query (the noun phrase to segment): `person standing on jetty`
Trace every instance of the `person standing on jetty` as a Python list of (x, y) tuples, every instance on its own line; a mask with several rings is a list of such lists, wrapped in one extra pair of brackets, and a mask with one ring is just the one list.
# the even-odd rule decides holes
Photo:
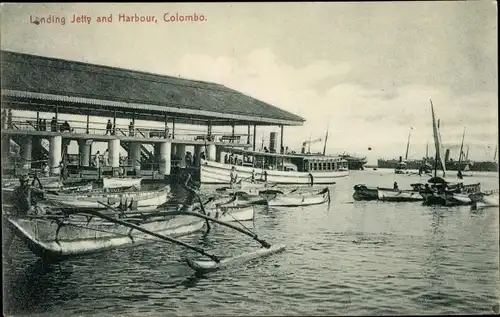
[(106, 125), (106, 131), (105, 135), (108, 135), (108, 132), (111, 136), (112, 134), (112, 127), (113, 127), (110, 119), (108, 119), (108, 121)]

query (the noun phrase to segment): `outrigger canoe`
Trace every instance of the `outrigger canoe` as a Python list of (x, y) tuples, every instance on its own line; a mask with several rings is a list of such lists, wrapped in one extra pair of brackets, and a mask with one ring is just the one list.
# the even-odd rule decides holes
[[(188, 196), (187, 201), (183, 207), (171, 212), (158, 212), (146, 219), (127, 217), (120, 219), (113, 215), (109, 215), (93, 210), (69, 212), (65, 215), (43, 216), (26, 216), (4, 215), (16, 234), (25, 242), (32, 252), (44, 259), (53, 260), (58, 260), (73, 256), (98, 252), (114, 248), (137, 245), (148, 242), (158, 241), (177, 244), (209, 258), (210, 262), (202, 262), (198, 260), (187, 259), (188, 265), (198, 272), (206, 272), (208, 266), (212, 270), (228, 267), (232, 264), (240, 264), (259, 257), (267, 256), (285, 249), (284, 245), (273, 246), (245, 227), (241, 228), (220, 220), (207, 216), (201, 199), (194, 189), (187, 187), (188, 178), (185, 186), (197, 197), (202, 213), (187, 211), (192, 205), (193, 196)], [(208, 234), (210, 227), (209, 222), (217, 223), (233, 229), (250, 237), (262, 245), (261, 249), (236, 256), (223, 258), (208, 252), (199, 247), (188, 244), (173, 238), (179, 236), (188, 235), (200, 230), (206, 225)]]
[[(34, 254), (44, 259), (51, 260), (59, 260), (69, 257), (90, 254), (125, 246), (133, 246), (152, 241), (151, 236), (136, 230), (131, 229), (113, 222), (103, 221), (97, 217), (89, 220), (75, 220), (70, 217), (50, 216), (15, 217), (11, 216), (8, 221), (14, 231)], [(205, 223), (198, 218), (192, 217), (176, 217), (170, 216), (161, 220), (155, 219), (143, 222), (138, 226), (149, 231), (171, 237), (177, 237), (191, 234), (201, 230)]]

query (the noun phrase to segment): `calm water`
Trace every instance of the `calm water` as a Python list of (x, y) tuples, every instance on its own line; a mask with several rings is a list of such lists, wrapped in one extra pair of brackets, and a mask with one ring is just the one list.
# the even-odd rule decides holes
[[(415, 182), (425, 182), (429, 177), (397, 175), (388, 170), (351, 172), (351, 177), (339, 180), (332, 188), (332, 204), (306, 208), (258, 209), (256, 220), (248, 225), (269, 241), (288, 244), (285, 252), (236, 268), (198, 277), (179, 259), (192, 253), (176, 246), (160, 243), (123, 250), (117, 250), (65, 262), (45, 268), (18, 240), (12, 247), (12, 262), (4, 265), (5, 310), (12, 315), (103, 315), (124, 316), (173, 315), (391, 315), (414, 314), (474, 314), (498, 312), (499, 294), (499, 211), (495, 208), (473, 211), (468, 207), (425, 207), (418, 203), (353, 202), (353, 184), (362, 183), (389, 187), (396, 180), (402, 189)], [(224, 256), (258, 247), (251, 239), (228, 228), (217, 226), (204, 238), (202, 233), (183, 239)], [(484, 173), (480, 176), (466, 178), (465, 183), (479, 181), (484, 189), (498, 188), (497, 174)]]

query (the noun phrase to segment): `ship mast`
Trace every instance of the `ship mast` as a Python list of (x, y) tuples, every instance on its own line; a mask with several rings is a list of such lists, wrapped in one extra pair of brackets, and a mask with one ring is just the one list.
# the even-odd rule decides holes
[(411, 132), (413, 128), (411, 126), (410, 128), (408, 138), (407, 144), (405, 158), (405, 162), (408, 158), (409, 146), (410, 142)]
[(496, 162), (496, 158), (498, 149), (498, 143), (495, 148), (494, 156), (493, 161)]
[(460, 151), (458, 163), (458, 168), (459, 172), (461, 170), (460, 166), (462, 157), (463, 149), (464, 138), (465, 136), (466, 127), (464, 127), (464, 131), (463, 133), (461, 146)]
[(323, 154), (324, 156), (326, 153), (326, 149), (328, 136), (329, 130), (329, 122), (327, 126), (327, 130), (326, 132), (324, 145)]

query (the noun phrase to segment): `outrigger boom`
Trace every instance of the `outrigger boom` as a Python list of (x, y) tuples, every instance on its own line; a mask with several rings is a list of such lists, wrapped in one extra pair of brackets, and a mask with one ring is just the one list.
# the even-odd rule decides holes
[[(222, 268), (227, 267), (232, 263), (242, 263), (253, 259), (270, 255), (284, 250), (286, 245), (279, 245), (271, 246), (268, 242), (258, 237), (259, 236), (248, 229), (241, 228), (198, 212), (186, 211), (182, 209), (174, 211), (157, 212), (149, 214), (152, 217), (172, 216), (181, 215), (191, 216), (205, 219), (208, 226), (210, 221), (223, 225), (249, 236), (262, 245), (261, 249), (236, 256), (222, 259), (218, 256), (209, 253), (199, 247), (193, 246), (179, 240), (156, 233), (143, 228), (135, 224), (122, 220), (116, 218), (95, 210), (86, 210), (82, 211), (78, 210), (71, 211), (67, 211), (67, 214), (85, 214), (98, 217), (117, 224), (134, 229), (155, 237), (161, 240), (182, 246), (209, 258), (212, 261), (202, 260), (196, 260), (186, 259), (187, 264), (193, 269), (198, 272), (205, 272), (218, 270)], [(205, 213), (204, 207), (200, 197), (195, 190), (187, 186), (187, 181), (185, 187), (197, 197), (200, 202), (200, 206), (203, 213)]]

